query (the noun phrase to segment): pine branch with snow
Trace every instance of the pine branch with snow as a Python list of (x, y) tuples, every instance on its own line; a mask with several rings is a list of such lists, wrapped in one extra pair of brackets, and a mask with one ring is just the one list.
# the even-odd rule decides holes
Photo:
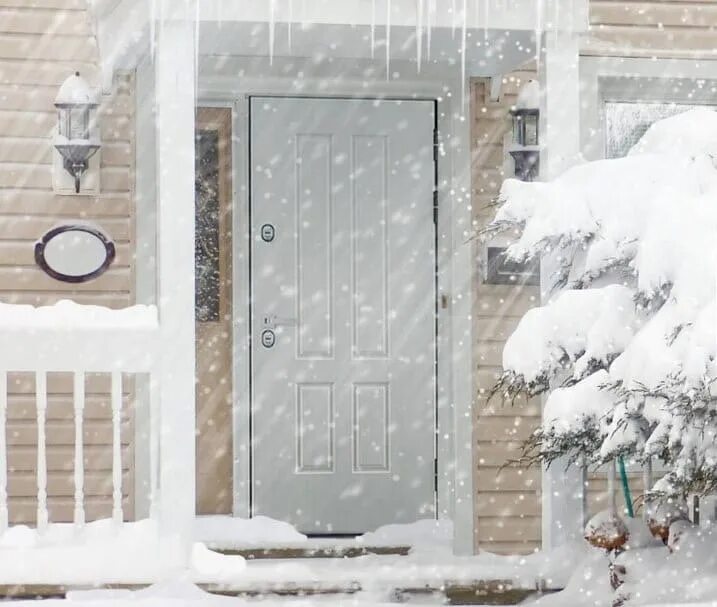
[(561, 260), (554, 281), (567, 283), (542, 306), (528, 312), (506, 344), (503, 355), (504, 373), (495, 391), (508, 400), (523, 392), (531, 396), (548, 392), (541, 426), (526, 446), (547, 464), (565, 455), (572, 464), (600, 465), (622, 454), (640, 462), (654, 457), (665, 461), (670, 472), (655, 484), (653, 491), (673, 496), (689, 491), (704, 493), (717, 489), (717, 396), (715, 272), (717, 253), (717, 112), (699, 108), (654, 124), (625, 158), (583, 163), (550, 182), (506, 181), (501, 189), (500, 206), (487, 234), (510, 233), (518, 236), (507, 252), (511, 260), (522, 261), (545, 256)]

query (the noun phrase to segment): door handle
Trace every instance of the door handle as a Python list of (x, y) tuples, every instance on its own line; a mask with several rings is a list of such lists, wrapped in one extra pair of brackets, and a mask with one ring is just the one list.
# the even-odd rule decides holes
[(263, 317), (263, 329), (273, 330), (281, 326), (297, 326), (297, 318), (292, 318), (280, 317), (276, 315), (269, 314)]

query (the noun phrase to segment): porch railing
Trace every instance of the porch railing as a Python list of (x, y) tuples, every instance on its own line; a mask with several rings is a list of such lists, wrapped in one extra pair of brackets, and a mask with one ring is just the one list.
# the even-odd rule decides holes
[[(11, 522), (9, 503), (8, 410), (12, 403), (8, 390), (8, 376), (12, 373), (32, 374), (34, 386), (34, 411), (36, 419), (36, 506), (37, 536), (41, 538), (53, 521), (48, 511), (48, 378), (58, 373), (72, 375), (71, 415), (74, 432), (73, 469), (67, 473), (74, 487), (71, 525), (79, 532), (86, 525), (85, 464), (85, 433), (86, 379), (90, 374), (102, 374), (110, 377), (108, 394), (111, 424), (111, 493), (108, 486), (107, 496), (111, 496), (111, 517), (118, 530), (124, 527), (122, 433), (124, 397), (123, 383), (125, 377), (148, 379), (147, 401), (139, 405), (147, 407), (149, 431), (144, 439), (150, 443), (142, 446), (149, 457), (149, 490), (150, 516), (159, 524), (158, 517), (160, 438), (160, 415), (159, 328), (155, 326), (98, 326), (53, 328), (49, 327), (20, 327), (4, 326), (0, 323), (0, 411), (0, 536), (8, 530)], [(0, 583), (26, 583), (26, 580), (8, 580), (0, 579)], [(112, 573), (108, 571), (108, 579), (113, 579)]]

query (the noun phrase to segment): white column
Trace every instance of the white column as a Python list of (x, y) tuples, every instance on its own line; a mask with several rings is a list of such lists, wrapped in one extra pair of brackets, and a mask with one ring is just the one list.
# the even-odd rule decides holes
[(451, 359), (452, 403), (454, 418), (455, 463), (453, 496), (454, 550), (455, 555), (471, 555), (475, 552), (480, 531), (476, 524), (476, 514), (474, 506), (473, 479), (475, 459), (475, 447), (473, 437), (473, 409), (475, 397), (474, 368), (472, 353), (473, 336), (472, 327), (475, 240), (472, 235), (470, 127), (470, 121), (459, 115), (470, 112), (470, 88), (467, 74), (464, 79), (455, 90), (464, 90), (465, 97), (454, 107), (453, 139), (449, 145), (452, 154), (453, 172), (452, 193), (445, 199), (451, 205), (450, 226), (452, 247), (450, 262), (452, 288), (450, 306), (451, 338)]
[(158, 520), (166, 549), (186, 563), (191, 545), (191, 528), (195, 511), (195, 385), (194, 280), (195, 96), (195, 43), (193, 2), (177, 2), (173, 0), (165, 3), (156, 29), (158, 36), (155, 54), (157, 117), (158, 253), (158, 299), (162, 348), (158, 370), (160, 395), (160, 443)]
[[(580, 98), (578, 34), (567, 31), (549, 32), (544, 35), (544, 47), (541, 54), (539, 79), (542, 87), (540, 128), (542, 143), (540, 166), (541, 180), (551, 180), (578, 161), (580, 149)], [(583, 497), (584, 485), (582, 469), (574, 466), (566, 470), (566, 462), (559, 460), (543, 472), (542, 519), (542, 542), (545, 549), (553, 548), (582, 536), (584, 513)], [(550, 276), (555, 268), (549, 257), (542, 260), (541, 279), (544, 301), (550, 294), (546, 286), (550, 284)]]

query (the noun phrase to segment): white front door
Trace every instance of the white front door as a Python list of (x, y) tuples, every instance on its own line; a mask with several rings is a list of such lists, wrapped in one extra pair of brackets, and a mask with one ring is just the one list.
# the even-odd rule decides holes
[(317, 534), (360, 533), (388, 523), (403, 523), (435, 516), (435, 235), (433, 197), (435, 171), (433, 146), (435, 117), (432, 101), (254, 97), (251, 101), (251, 157), (252, 415), (253, 513), (291, 522), (303, 532)]

